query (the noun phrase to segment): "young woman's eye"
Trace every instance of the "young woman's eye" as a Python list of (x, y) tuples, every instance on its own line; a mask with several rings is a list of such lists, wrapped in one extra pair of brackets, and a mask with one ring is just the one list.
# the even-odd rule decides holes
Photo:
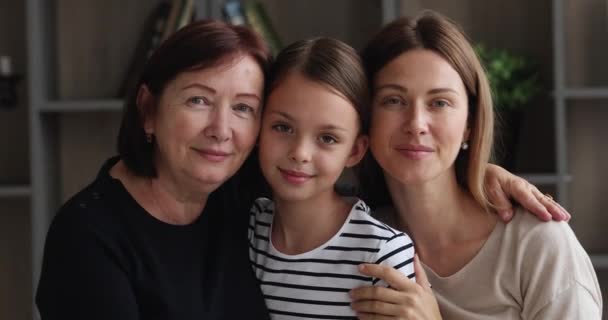
[(389, 106), (396, 106), (404, 104), (404, 100), (399, 97), (395, 96), (389, 96), (382, 98), (381, 103), (382, 105)]
[(330, 135), (323, 135), (319, 137), (320, 142), (324, 144), (334, 144), (338, 142), (338, 140), (334, 137)]
[(188, 98), (187, 103), (190, 105), (198, 106), (202, 106), (209, 105), (210, 103), (208, 99), (202, 96), (195, 96)]
[(450, 103), (448, 101), (444, 100), (435, 100), (432, 102), (432, 106), (441, 108), (450, 106)]
[(292, 128), (290, 126), (283, 124), (276, 124), (272, 126), (272, 129), (275, 131), (285, 133), (289, 133), (293, 132)]

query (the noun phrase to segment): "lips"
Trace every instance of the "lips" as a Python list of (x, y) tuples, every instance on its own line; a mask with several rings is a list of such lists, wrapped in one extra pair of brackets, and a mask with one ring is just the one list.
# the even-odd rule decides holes
[(221, 162), (223, 161), (230, 156), (230, 153), (219, 150), (209, 149), (198, 149), (194, 148), (195, 151), (204, 158), (212, 162)]
[(420, 160), (425, 158), (431, 155), (435, 149), (422, 145), (407, 144), (409, 145), (401, 145), (395, 148), (399, 153), (406, 157), (410, 159), (416, 160)]
[(314, 176), (298, 171), (288, 170), (280, 168), (278, 169), (280, 173), (282, 177), (287, 181), (293, 184), (300, 184), (304, 183), (312, 178)]

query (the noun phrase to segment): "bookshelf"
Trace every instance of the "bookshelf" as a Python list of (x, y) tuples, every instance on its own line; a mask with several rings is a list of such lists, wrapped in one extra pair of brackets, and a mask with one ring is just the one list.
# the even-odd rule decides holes
[[(145, 17), (161, 0), (25, 0), (28, 63), (30, 171), (31, 185), (14, 185), (0, 186), (0, 197), (30, 197), (31, 235), (32, 291), (37, 285), (46, 233), (53, 215), (63, 201), (92, 180), (103, 160), (112, 155), (113, 143), (124, 100), (115, 98), (115, 92), (127, 67), (133, 45), (137, 40)], [(338, 0), (330, 2), (318, 0), (306, 1), (262, 0), (264, 5), (284, 43), (315, 35), (326, 35), (361, 44), (386, 21), (395, 18), (400, 11), (400, 0), (380, 0), (361, 2)], [(221, 0), (195, 0), (197, 17), (221, 18)], [(315, 30), (307, 30), (313, 16), (320, 27)], [(327, 15), (320, 18), (315, 14), (325, 8)], [(39, 318), (34, 305), (33, 319)], [(359, 33), (361, 24), (365, 27), (363, 35)]]
[(0, 185), (0, 199), (7, 198), (20, 198), (29, 197), (31, 193), (31, 191), (29, 185)]

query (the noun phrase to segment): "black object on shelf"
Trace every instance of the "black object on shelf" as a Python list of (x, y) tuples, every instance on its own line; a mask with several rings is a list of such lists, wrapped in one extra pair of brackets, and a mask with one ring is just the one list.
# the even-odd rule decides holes
[(12, 73), (12, 68), (11, 61), (10, 57), (6, 56), (0, 56), (0, 108), (14, 108), (17, 104), (17, 85), (21, 77)]

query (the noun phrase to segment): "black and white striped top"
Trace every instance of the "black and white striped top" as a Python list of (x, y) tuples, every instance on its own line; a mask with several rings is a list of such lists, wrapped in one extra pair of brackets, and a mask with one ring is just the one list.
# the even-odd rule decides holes
[(356, 319), (354, 311), (350, 307), (351, 301), (347, 292), (354, 288), (367, 285), (386, 285), (383, 281), (360, 274), (356, 266), (362, 263), (380, 263), (395, 267), (414, 281), (414, 269), (413, 265), (414, 249), (411, 239), (404, 233), (391, 228), (370, 216), (368, 207), (361, 199), (355, 203), (341, 229), (326, 243), (311, 251), (295, 255), (288, 255), (277, 251), (269, 240), (274, 210), (273, 202), (265, 198), (257, 199), (251, 211), (249, 233), (251, 262), (262, 289), (267, 306), (273, 319)]

